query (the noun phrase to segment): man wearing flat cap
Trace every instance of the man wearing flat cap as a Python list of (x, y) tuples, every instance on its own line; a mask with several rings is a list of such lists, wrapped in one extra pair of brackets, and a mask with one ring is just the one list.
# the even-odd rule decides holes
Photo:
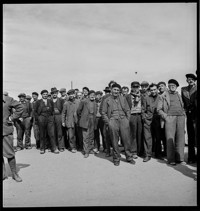
[(149, 84), (147, 81), (143, 81), (141, 84), (141, 90), (140, 91), (143, 97), (144, 97), (148, 96), (148, 92)]
[(94, 90), (90, 90), (88, 94), (89, 98), (81, 101), (77, 110), (77, 113), (79, 121), (79, 125), (82, 129), (83, 139), (84, 159), (88, 157), (90, 153), (96, 153), (92, 150), (94, 150), (94, 132), (96, 124), (95, 125), (97, 110), (97, 105), (95, 101), (95, 92)]
[(184, 131), (185, 129), (185, 116), (184, 105), (180, 94), (176, 91), (179, 84), (175, 79), (170, 79), (168, 82), (168, 86), (169, 90), (167, 91), (162, 95), (160, 95), (158, 102), (157, 111), (165, 123), (165, 131), (167, 146), (167, 160), (169, 165), (176, 165), (176, 163), (181, 163), (179, 164), (185, 165), (184, 158), (185, 135)]
[(103, 105), (102, 112), (102, 116), (104, 123), (109, 129), (110, 136), (113, 148), (113, 159), (114, 165), (119, 166), (120, 162), (120, 157), (121, 157), (119, 148), (118, 144), (119, 138), (120, 137), (124, 145), (126, 160), (131, 164), (135, 164), (135, 162), (133, 159), (131, 151), (130, 140), (130, 129), (129, 125), (130, 115), (130, 111), (126, 98), (120, 95), (121, 86), (116, 83), (112, 85), (111, 94), (112, 92), (112, 94), (104, 100)]
[(137, 160), (137, 156), (143, 156), (144, 150), (143, 139), (143, 135), (142, 130), (143, 132), (143, 126), (141, 113), (142, 107), (142, 98), (143, 98), (139, 90), (140, 86), (140, 83), (137, 81), (133, 81), (131, 84), (131, 90), (130, 94), (126, 95), (126, 97), (131, 113), (130, 120), (129, 125), (130, 123), (131, 139), (131, 151), (133, 154), (133, 158)]
[(62, 126), (65, 127), (65, 131), (66, 135), (68, 132), (69, 144), (69, 151), (70, 149), (72, 153), (76, 153), (77, 152), (76, 137), (75, 133), (77, 125), (77, 120), (78, 120), (77, 116), (77, 112), (78, 104), (77, 99), (75, 99), (75, 91), (74, 89), (70, 89), (67, 93), (69, 97), (68, 101), (65, 102), (63, 106), (62, 115)]
[(42, 99), (37, 100), (35, 104), (35, 118), (38, 123), (39, 127), (40, 135), (40, 154), (44, 154), (46, 145), (47, 135), (47, 133), (50, 140), (52, 152), (58, 154), (59, 152), (56, 145), (55, 140), (54, 121), (54, 115), (53, 117), (54, 111), (54, 104), (52, 100), (50, 99), (48, 99), (48, 92), (47, 90), (43, 90), (41, 91)]
[(197, 87), (196, 82), (197, 78), (194, 74), (190, 73), (191, 74), (186, 74), (186, 80), (188, 84), (189, 85), (181, 88), (181, 93), (183, 101), (187, 119), (186, 120), (187, 129), (188, 139), (188, 163), (194, 163), (196, 162), (195, 147), (195, 140), (196, 136), (195, 132), (196, 124), (197, 108), (195, 104), (195, 100), (197, 97)]
[(66, 91), (66, 88), (61, 88), (59, 91), (62, 99), (65, 101), (69, 99), (68, 98)]
[(24, 149), (23, 145), (23, 141), (24, 135), (25, 133), (25, 148), (27, 149), (31, 149), (31, 126), (32, 114), (32, 110), (31, 103), (27, 101), (26, 100), (26, 94), (22, 93), (18, 94), (19, 100), (23, 107), (23, 112), (21, 116), (15, 123), (15, 124), (17, 131), (17, 151)]

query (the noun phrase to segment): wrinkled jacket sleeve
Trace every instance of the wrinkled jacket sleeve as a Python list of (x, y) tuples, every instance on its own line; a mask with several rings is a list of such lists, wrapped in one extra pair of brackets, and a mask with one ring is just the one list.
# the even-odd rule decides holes
[(159, 115), (160, 115), (162, 119), (164, 119), (168, 116), (167, 115), (164, 111), (163, 109), (164, 107), (164, 98), (161, 96), (160, 95), (158, 100), (157, 111)]
[(105, 99), (102, 103), (102, 108), (101, 112), (102, 118), (105, 124), (108, 125), (109, 123), (108, 112), (108, 108), (107, 99)]
[(21, 103), (16, 100), (15, 101), (12, 97), (10, 107), (15, 109), (15, 111), (12, 116), (12, 119), (13, 121), (16, 120), (21, 117), (21, 116), (23, 112), (23, 107)]

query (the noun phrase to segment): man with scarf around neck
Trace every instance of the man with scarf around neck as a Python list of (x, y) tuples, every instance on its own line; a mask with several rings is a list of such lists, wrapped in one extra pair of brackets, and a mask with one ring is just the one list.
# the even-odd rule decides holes
[(111, 95), (104, 100), (102, 110), (102, 116), (105, 126), (109, 128), (108, 130), (110, 135), (111, 141), (113, 148), (113, 161), (115, 166), (119, 166), (120, 162), (120, 157), (121, 157), (119, 148), (118, 144), (119, 138), (120, 137), (124, 145), (126, 160), (131, 164), (135, 164), (131, 151), (130, 140), (130, 130), (129, 123), (130, 115), (130, 111), (126, 98), (120, 95), (121, 86), (116, 83), (112, 85), (111, 94)]
[(168, 82), (168, 86), (169, 90), (167, 91), (162, 95), (160, 95), (157, 108), (157, 111), (161, 117), (165, 122), (165, 131), (167, 146), (167, 160), (169, 165), (176, 165), (176, 163), (181, 163), (179, 164), (185, 165), (184, 158), (185, 135), (184, 131), (185, 129), (185, 116), (184, 105), (180, 94), (176, 91), (179, 84), (175, 79), (170, 79)]
[(141, 108), (143, 98), (141, 94), (139, 89), (140, 87), (140, 83), (137, 81), (133, 81), (131, 84), (131, 90), (130, 94), (126, 95), (126, 97), (131, 113), (130, 120), (129, 125), (130, 123), (131, 141), (131, 151), (133, 154), (133, 158), (137, 160), (137, 156), (143, 156), (144, 151), (143, 138), (143, 126), (141, 112), (142, 106)]

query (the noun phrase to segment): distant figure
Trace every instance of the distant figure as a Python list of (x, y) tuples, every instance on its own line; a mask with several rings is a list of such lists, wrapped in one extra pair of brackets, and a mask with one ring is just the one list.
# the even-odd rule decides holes
[[(17, 172), (15, 155), (13, 143), (13, 134), (14, 130), (13, 125), (13, 121), (15, 121), (20, 118), (23, 112), (23, 107), (21, 103), (15, 100), (7, 95), (3, 94), (3, 155), (2, 159), (3, 161), (3, 180), (7, 178), (5, 165), (3, 157), (7, 157), (6, 158), (8, 159), (8, 163), (10, 167), (12, 174), (12, 178), (17, 182), (21, 182), (22, 180), (20, 176), (19, 176)], [(11, 116), (12, 113), (12, 109), (15, 109), (15, 112)]]
[(141, 84), (141, 90), (140, 91), (143, 97), (144, 97), (148, 96), (149, 92), (148, 90), (149, 86), (149, 83), (147, 81), (143, 81)]
[(127, 86), (123, 86), (121, 89), (122, 91), (122, 95), (125, 96), (128, 94), (129, 94), (129, 88)]

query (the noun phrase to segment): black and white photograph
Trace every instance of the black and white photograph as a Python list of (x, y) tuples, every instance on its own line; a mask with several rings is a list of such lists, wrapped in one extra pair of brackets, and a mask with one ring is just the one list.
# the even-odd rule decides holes
[(137, 207), (159, 206), (198, 207), (197, 192), (197, 122), (198, 111), (197, 106), (197, 83), (199, 75), (197, 51), (198, 40), (198, 1), (176, 2), (84, 3), (19, 3), (2, 3), (2, 60), (3, 114), (2, 130), (3, 134), (2, 155), (2, 208), (99, 207), (116, 207), (120, 206)]

